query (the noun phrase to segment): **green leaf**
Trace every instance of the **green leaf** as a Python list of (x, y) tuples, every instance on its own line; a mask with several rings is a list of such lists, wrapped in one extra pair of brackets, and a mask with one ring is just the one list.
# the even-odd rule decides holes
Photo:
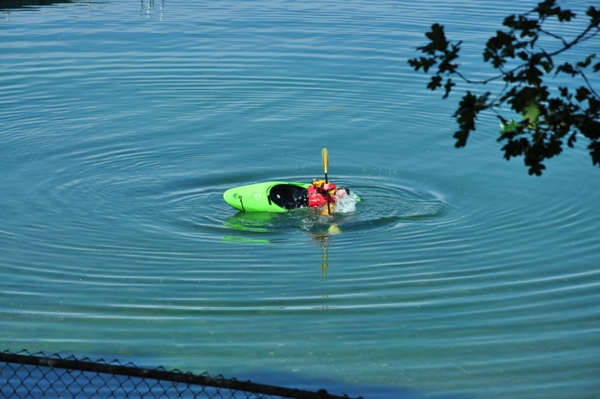
[[(497, 69), (496, 76), (488, 79), (472, 80), (462, 74), (456, 61), (460, 44), (447, 42), (442, 24), (434, 24), (426, 35), (430, 42), (427, 46), (416, 48), (430, 56), (409, 60), (409, 64), (416, 70), (422, 68), (426, 72), (436, 65), (437, 71), (428, 84), (427, 89), (435, 90), (443, 85), (444, 91), (443, 98), (448, 98), (456, 83), (448, 77), (457, 77), (471, 85), (481, 85), (497, 79), (503, 80), (504, 88), (494, 95), (494, 101), (489, 100), (490, 93), (480, 96), (466, 92), (453, 116), (459, 128), (454, 134), (456, 148), (465, 146), (470, 133), (476, 130), (476, 123), (479, 112), (491, 110), (499, 114), (502, 107), (509, 105), (521, 118), (507, 120), (498, 114), (501, 123), (499, 142), (503, 142), (504, 157), (508, 160), (514, 157), (523, 157), (530, 174), (541, 175), (544, 168), (543, 161), (561, 153), (564, 140), (569, 147), (573, 147), (578, 134), (592, 142), (588, 147), (594, 164), (600, 165), (600, 99), (594, 87), (596, 81), (585, 75), (584, 68), (591, 67), (594, 73), (600, 72), (600, 65), (594, 53), (579, 62), (575, 60), (557, 65), (553, 63), (553, 55), (557, 55), (574, 46), (597, 37), (600, 32), (600, 10), (590, 6), (586, 13), (591, 19), (589, 26), (574, 27), (582, 33), (571, 41), (562, 38), (556, 26), (546, 29), (545, 22), (555, 16), (558, 22), (569, 22), (576, 16), (572, 11), (561, 9), (562, 0), (542, 0), (532, 11), (519, 15), (511, 15), (505, 18), (503, 23), (508, 30), (496, 32), (487, 42), (483, 52), (483, 61)], [(546, 82), (551, 74), (586, 81), (583, 86), (573, 84), (574, 89), (570, 90), (566, 87), (549, 86)], [(539, 47), (539, 42), (549, 37), (554, 40), (558, 48), (549, 53)]]
[(454, 146), (458, 148), (466, 146), (466, 142), (467, 142), (470, 130), (464, 128), (460, 130), (455, 132), (453, 136), (457, 140)]
[(552, 71), (553, 67), (551, 62), (549, 62), (545, 61), (540, 63), (544, 69), (546, 73), (550, 73)]
[(438, 76), (434, 76), (430, 78), (432, 79), (431, 80), (427, 86), (427, 88), (433, 91), (435, 91), (438, 87), (442, 87), (441, 86), (442, 77)]
[(574, 144), (576, 141), (576, 132), (573, 132), (569, 138), (567, 144), (569, 147), (574, 148)]
[(532, 101), (524, 108), (524, 111), (522, 115), (523, 119), (528, 121), (528, 125), (531, 126), (536, 126), (538, 123), (538, 118), (540, 114), (540, 110), (538, 105), (537, 103)]
[(452, 87), (456, 86), (455, 85), (449, 78), (444, 86), (445, 90), (445, 95), (444, 93), (443, 99), (447, 98), (451, 91)]
[(437, 63), (436, 62), (435, 58), (431, 57), (433, 58), (420, 57), (420, 58), (409, 59), (408, 62), (410, 66), (411, 66), (417, 71), (422, 67), (425, 73), (426, 72), (427, 72), (431, 66), (432, 66)]
[(581, 87), (577, 89), (577, 93), (575, 97), (578, 100), (576, 101), (582, 102), (586, 100), (590, 95), (591, 93), (588, 89), (584, 87)]
[(531, 64), (528, 66), (530, 67), (526, 69), (527, 82), (532, 85), (536, 86), (540, 84), (542, 82), (541, 77), (545, 74), (537, 68), (536, 69), (535, 64)]
[(534, 9), (538, 14), (541, 18), (555, 14), (557, 8), (561, 9), (555, 5), (556, 1), (554, 0), (547, 0), (538, 4), (538, 7)]
[(511, 15), (507, 17), (506, 17), (503, 22), (503, 25), (512, 28), (514, 28), (516, 17), (516, 15)]
[(520, 59), (524, 61), (528, 61), (529, 59), (529, 54), (525, 51), (521, 51), (517, 53), (517, 55)]
[(590, 149), (590, 154), (592, 158), (592, 161), (594, 165), (598, 164), (600, 167), (600, 142), (596, 141), (592, 141), (588, 146), (589, 151)]
[(515, 120), (511, 118), (508, 122), (509, 123), (501, 123), (501, 129), (499, 133), (500, 135), (504, 134), (508, 132), (514, 131), (519, 125), (518, 124)]
[(586, 12), (586, 13), (590, 18), (590, 24), (593, 26), (598, 26), (600, 23), (600, 10), (599, 10), (592, 6), (590, 6)]
[(574, 68), (570, 63), (566, 62), (564, 64), (559, 66), (556, 73), (557, 74), (561, 72), (573, 76), (574, 76), (580, 73), (576, 70)]
[(571, 19), (572, 18), (576, 16), (576, 14), (575, 14), (569, 10), (565, 10), (558, 13), (558, 18), (560, 22), (567, 21), (568, 23)]
[(431, 28), (431, 32), (426, 33), (426, 37), (427, 37), (431, 40), (431, 44), (429, 45), (433, 50), (442, 51), (442, 52), (446, 50), (449, 43), (446, 39), (444, 31), (444, 26), (436, 23)]
[(577, 65), (578, 67), (583, 68), (587, 67), (591, 63), (592, 59), (594, 59), (596, 55), (595, 53), (588, 55), (588, 57), (586, 57), (586, 60), (582, 62), (578, 62)]

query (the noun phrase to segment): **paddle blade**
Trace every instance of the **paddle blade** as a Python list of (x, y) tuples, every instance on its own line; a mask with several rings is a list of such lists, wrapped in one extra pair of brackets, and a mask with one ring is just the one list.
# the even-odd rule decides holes
[(322, 160), (324, 172), (326, 175), (328, 172), (329, 158), (327, 148), (323, 148), (322, 151)]

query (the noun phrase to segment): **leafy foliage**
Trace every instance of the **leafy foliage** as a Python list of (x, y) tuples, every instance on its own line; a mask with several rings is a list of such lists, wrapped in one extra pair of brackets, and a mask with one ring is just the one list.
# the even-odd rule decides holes
[[(589, 140), (588, 148), (593, 164), (600, 166), (600, 97), (589, 82), (588, 75), (600, 71), (600, 64), (593, 53), (584, 60), (574, 63), (566, 62), (556, 66), (554, 61), (557, 57), (579, 43), (594, 39), (600, 32), (600, 10), (591, 6), (587, 9), (588, 24), (576, 37), (569, 40), (545, 29), (543, 24), (554, 17), (561, 23), (568, 23), (577, 16), (572, 11), (563, 9), (553, 0), (547, 0), (538, 4), (536, 8), (525, 14), (508, 16), (502, 24), (508, 29), (498, 32), (487, 41), (483, 54), (484, 62), (489, 63), (499, 73), (490, 79), (477, 81), (466, 78), (459, 70), (458, 58), (462, 41), (454, 43), (447, 41), (443, 25), (434, 24), (426, 35), (430, 43), (416, 49), (425, 55), (408, 60), (409, 64), (417, 71), (422, 68), (425, 74), (437, 67), (426, 88), (433, 90), (443, 87), (444, 93), (443, 98), (447, 98), (456, 84), (451, 78), (458, 78), (469, 84), (485, 84), (502, 78), (504, 84), (503, 90), (493, 98), (489, 91), (481, 96), (466, 91), (454, 115), (460, 129), (455, 132), (456, 147), (465, 147), (470, 133), (476, 129), (476, 118), (481, 111), (493, 111), (500, 120), (502, 128), (498, 141), (503, 143), (504, 157), (508, 160), (512, 157), (522, 156), (530, 174), (541, 175), (544, 168), (543, 161), (561, 153), (564, 139), (569, 147), (573, 147), (579, 133)], [(574, 90), (564, 87), (552, 88), (544, 80), (563, 74), (581, 81), (582, 85)], [(505, 118), (500, 112), (503, 106), (508, 107), (522, 118), (517, 121)], [(540, 38), (548, 39), (559, 48), (549, 53), (540, 44)]]

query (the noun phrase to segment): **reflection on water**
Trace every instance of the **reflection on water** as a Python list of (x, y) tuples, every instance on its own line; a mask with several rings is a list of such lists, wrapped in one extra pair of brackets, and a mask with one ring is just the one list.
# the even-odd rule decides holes
[(279, 213), (259, 212), (245, 212), (241, 211), (226, 219), (223, 225), (240, 231), (261, 232), (269, 232), (271, 226), (273, 226), (272, 221), (278, 217)]
[[(321, 225), (315, 225), (307, 234), (312, 238), (311, 243), (321, 248), (322, 252), (320, 268), (321, 276), (319, 283), (326, 283), (327, 279), (329, 263), (329, 246), (331, 237), (336, 235), (341, 234), (341, 230), (335, 225), (328, 225), (330, 226), (319, 224)], [(322, 294), (322, 298), (326, 300), (330, 297), (326, 290)], [(331, 307), (325, 304), (315, 309), (328, 309)]]
[(253, 243), (266, 244), (271, 243), (271, 241), (267, 239), (257, 239), (249, 237), (235, 236), (224, 236), (223, 239), (224, 242), (235, 243)]
[[(311, 238), (310, 243), (321, 248), (322, 252), (320, 266), (321, 282), (325, 282), (328, 271), (329, 257), (328, 251), (331, 238), (344, 233), (338, 224), (350, 221), (352, 215), (337, 213), (337, 217), (325, 215), (320, 211), (306, 208), (284, 213), (252, 212), (239, 212), (225, 221), (224, 226), (248, 233), (266, 233), (292, 229), (305, 232)], [(222, 240), (227, 243), (240, 244), (268, 244), (277, 243), (277, 241), (264, 237), (253, 235), (225, 235)], [(323, 295), (323, 298), (328, 298), (328, 295)]]
[(157, 18), (162, 21), (163, 19), (163, 13), (165, 6), (165, 0), (158, 1), (152, 0), (141, 0), (140, 10), (142, 14), (142, 17), (146, 18), (151, 19)]
[(309, 236), (312, 236), (313, 241), (311, 242), (314, 244), (320, 246), (323, 252), (322, 254), (321, 273), (323, 277), (327, 276), (328, 258), (328, 250), (330, 235), (321, 233), (317, 233), (309, 232)]

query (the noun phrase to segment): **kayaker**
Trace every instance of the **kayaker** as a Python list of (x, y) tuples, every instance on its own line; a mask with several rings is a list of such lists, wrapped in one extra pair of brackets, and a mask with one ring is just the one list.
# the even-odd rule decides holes
[[(306, 200), (306, 205), (315, 209), (322, 208), (322, 214), (326, 215), (335, 210), (335, 201), (343, 198), (349, 194), (349, 190), (342, 187), (338, 187), (332, 183), (327, 183), (323, 180), (313, 179), (311, 186), (307, 187)], [(329, 208), (327, 205), (328, 203), (327, 196), (329, 196)]]
[(336, 185), (332, 183), (327, 183), (323, 180), (313, 179), (311, 186), (308, 187), (307, 192), (307, 205), (312, 208), (319, 208), (325, 205), (327, 205), (328, 201), (327, 197), (329, 196), (329, 203), (331, 204), (335, 203), (335, 193)]

